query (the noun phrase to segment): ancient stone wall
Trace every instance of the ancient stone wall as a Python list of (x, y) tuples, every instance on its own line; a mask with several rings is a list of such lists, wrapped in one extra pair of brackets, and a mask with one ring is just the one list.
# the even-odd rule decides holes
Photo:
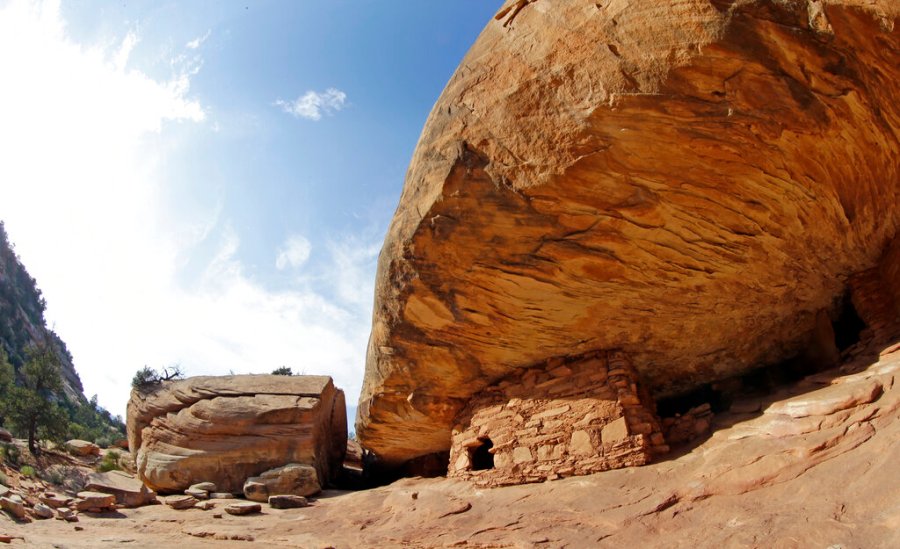
[(515, 373), (476, 395), (458, 416), (453, 432), (448, 476), (468, 479), (485, 486), (535, 482), (567, 476), (583, 475), (621, 467), (642, 465), (650, 462), (654, 454), (668, 452), (650, 395), (637, 386), (637, 374), (623, 353), (602, 351), (567, 359), (552, 359), (544, 365)]

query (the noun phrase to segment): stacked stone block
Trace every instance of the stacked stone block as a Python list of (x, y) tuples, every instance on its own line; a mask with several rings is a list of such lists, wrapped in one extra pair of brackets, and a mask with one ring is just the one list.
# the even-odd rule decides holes
[[(555, 358), (540, 366), (520, 371), (485, 389), (474, 397), (458, 416), (453, 432), (448, 476), (469, 479), (482, 486), (492, 486), (536, 482), (568, 476), (584, 475), (621, 467), (642, 465), (650, 462), (654, 455), (668, 451), (650, 396), (638, 386), (636, 372), (623, 353), (600, 351), (572, 358)], [(477, 454), (489, 446), (493, 461), (489, 466), (478, 462)]]

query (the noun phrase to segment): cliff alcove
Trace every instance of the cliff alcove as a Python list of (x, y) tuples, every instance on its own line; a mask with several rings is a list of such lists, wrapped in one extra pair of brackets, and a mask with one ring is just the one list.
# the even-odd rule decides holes
[(812, 354), (787, 369), (840, 359), (821, 345), (823, 329), (837, 330), (845, 356), (856, 348), (853, 324), (833, 308), (849, 289), (854, 310), (874, 338), (889, 338), (897, 314), (900, 175), (899, 5), (887, 0), (768, 1), (640, 0), (608, 2), (537, 0), (517, 7), (488, 24), (436, 103), (413, 156), (402, 195), (379, 259), (374, 317), (357, 425), (359, 439), (385, 467), (396, 467), (420, 457), (449, 451), (458, 415), (481, 393), (510, 375), (556, 358), (619, 350), (629, 358), (645, 390), (659, 400)]

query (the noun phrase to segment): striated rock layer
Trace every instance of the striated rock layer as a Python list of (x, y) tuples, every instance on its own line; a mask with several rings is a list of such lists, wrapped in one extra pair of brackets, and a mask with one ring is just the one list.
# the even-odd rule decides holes
[(181, 491), (198, 482), (213, 482), (219, 491), (239, 493), (247, 479), (270, 469), (293, 463), (314, 466), (323, 485), (339, 473), (346, 447), (346, 411), (343, 392), (334, 386), (329, 376), (312, 376), (238, 375), (217, 377), (198, 377), (164, 383), (146, 392), (134, 390), (128, 405), (127, 422), (129, 445), (136, 457), (137, 473), (150, 489), (162, 492)]
[[(388, 465), (449, 448), (452, 422), (471, 396), (510, 373), (555, 358), (618, 348), (632, 358), (645, 386), (656, 396), (669, 395), (797, 355), (815, 332), (823, 312), (835, 319), (851, 275), (874, 268), (900, 227), (900, 141), (900, 51), (899, 4), (891, 0), (753, 1), (703, 0), (509, 1), (481, 34), (434, 107), (410, 165), (403, 193), (380, 256), (373, 327), (357, 421), (359, 441)], [(880, 269), (882, 281), (897, 276), (897, 267)]]

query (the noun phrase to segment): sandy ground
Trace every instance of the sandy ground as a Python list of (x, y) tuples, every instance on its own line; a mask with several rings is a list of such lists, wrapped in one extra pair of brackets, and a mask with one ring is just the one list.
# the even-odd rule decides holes
[(900, 547), (900, 389), (900, 350), (886, 350), (877, 363), (867, 367), (859, 364), (812, 377), (761, 402), (762, 413), (718, 415), (712, 436), (649, 466), (537, 484), (480, 490), (464, 482), (444, 479), (405, 479), (388, 486), (359, 492), (325, 491), (309, 508), (289, 510), (264, 509), (261, 514), (239, 517), (223, 513), (224, 499), (215, 509), (176, 511), (161, 504), (97, 516), (81, 515), (79, 523), (49, 520), (18, 525), (4, 514), (0, 521), (0, 534), (19, 536), (9, 546), (68, 548), (137, 547), (301, 547), (305, 548), (406, 547), (658, 547), (875, 548)]

